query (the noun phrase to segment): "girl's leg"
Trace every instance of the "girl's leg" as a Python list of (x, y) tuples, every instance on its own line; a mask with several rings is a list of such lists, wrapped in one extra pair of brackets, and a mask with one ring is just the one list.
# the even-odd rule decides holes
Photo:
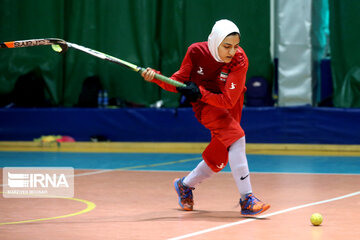
[(250, 176), (249, 171), (247, 159), (245, 151), (245, 137), (242, 137), (231, 145), (229, 148), (229, 163), (233, 177), (235, 181), (240, 194), (242, 200), (245, 200), (247, 194), (252, 193), (252, 189), (250, 180)]

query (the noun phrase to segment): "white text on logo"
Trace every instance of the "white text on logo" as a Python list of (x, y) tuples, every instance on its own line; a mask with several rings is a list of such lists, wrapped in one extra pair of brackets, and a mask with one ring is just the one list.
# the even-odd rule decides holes
[(9, 187), (31, 188), (35, 188), (39, 187), (46, 188), (50, 186), (55, 188), (64, 187), (69, 187), (69, 185), (64, 174), (60, 174), (59, 177), (55, 174), (49, 175), (51, 174), (13, 174), (9, 172), (8, 175), (8, 183)]

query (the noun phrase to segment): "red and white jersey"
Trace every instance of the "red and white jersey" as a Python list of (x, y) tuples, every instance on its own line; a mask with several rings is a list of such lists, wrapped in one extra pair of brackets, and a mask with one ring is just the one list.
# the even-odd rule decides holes
[[(199, 87), (203, 98), (192, 104), (195, 112), (201, 103), (205, 103), (216, 107), (228, 109), (237, 120), (240, 121), (244, 95), (246, 89), (245, 84), (246, 78), (246, 74), (248, 67), (248, 59), (243, 49), (239, 47), (235, 55), (230, 63), (217, 62), (211, 54), (209, 50), (207, 41), (193, 44), (189, 47), (179, 70), (170, 77), (173, 79), (182, 82), (192, 81)], [(159, 85), (159, 86), (168, 91), (177, 92), (176, 87), (155, 79), (152, 81)]]

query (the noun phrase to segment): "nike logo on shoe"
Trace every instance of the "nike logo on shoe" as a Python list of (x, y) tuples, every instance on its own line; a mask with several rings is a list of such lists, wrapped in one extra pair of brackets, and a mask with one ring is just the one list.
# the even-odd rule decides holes
[(246, 175), (245, 177), (241, 177), (240, 180), (242, 180), (246, 179), (249, 175), (250, 174)]

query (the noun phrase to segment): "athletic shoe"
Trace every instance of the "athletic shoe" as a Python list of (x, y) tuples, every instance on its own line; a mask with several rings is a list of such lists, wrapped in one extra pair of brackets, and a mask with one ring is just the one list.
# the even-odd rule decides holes
[(270, 205), (262, 202), (254, 196), (252, 195), (254, 194), (248, 194), (245, 200), (243, 202), (240, 198), (241, 213), (242, 215), (249, 216), (253, 216), (261, 213), (265, 211), (270, 208)]
[(188, 211), (192, 211), (193, 209), (194, 202), (193, 201), (193, 197), (192, 190), (196, 189), (194, 188), (185, 186), (183, 183), (183, 179), (185, 178), (178, 178), (174, 180), (174, 186), (179, 198), (179, 204), (182, 209)]

